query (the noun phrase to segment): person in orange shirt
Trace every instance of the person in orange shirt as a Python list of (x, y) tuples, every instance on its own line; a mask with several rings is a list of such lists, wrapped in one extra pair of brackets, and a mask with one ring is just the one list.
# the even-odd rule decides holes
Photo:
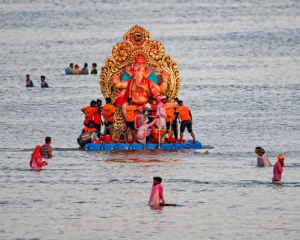
[(94, 119), (95, 127), (100, 134), (101, 130), (101, 125), (103, 125), (102, 118), (101, 119), (102, 107), (103, 109), (102, 104), (102, 100), (98, 99), (97, 100), (97, 106), (98, 110), (94, 115)]
[(144, 114), (137, 109), (132, 103), (132, 98), (128, 98), (127, 100), (128, 104), (125, 108), (126, 116), (126, 143), (128, 143), (128, 133), (129, 129), (130, 129), (133, 139), (133, 144), (135, 141), (135, 136), (133, 132), (133, 131), (135, 128), (135, 112), (137, 112), (147, 117), (148, 116)]
[(90, 107), (86, 107), (81, 109), (82, 111), (85, 115), (84, 125), (87, 126), (90, 120), (93, 120), (94, 115), (98, 110), (97, 105), (96, 107), (97, 103), (93, 100), (92, 102), (91, 100)]
[(82, 148), (83, 148), (85, 144), (90, 143), (92, 142), (92, 138), (91, 137), (93, 136), (85, 136), (84, 140), (83, 138), (83, 134), (91, 132), (96, 132), (97, 135), (100, 136), (100, 134), (94, 126), (94, 121), (91, 120), (87, 123), (89, 124), (82, 129), (82, 133), (80, 135), (78, 139), (77, 137), (77, 141), (81, 149)]
[(180, 142), (182, 145), (183, 141), (183, 134), (185, 130), (185, 128), (187, 128), (189, 133), (190, 133), (193, 138), (193, 143), (197, 143), (196, 142), (195, 136), (192, 130), (192, 123), (193, 125), (192, 119), (192, 115), (188, 107), (184, 106), (183, 105), (183, 101), (180, 101), (178, 102), (179, 106), (176, 110), (176, 114), (180, 116), (181, 121), (180, 130), (180, 137), (181, 141)]
[(167, 97), (167, 102), (165, 103), (165, 107), (167, 115), (171, 117), (166, 118), (166, 122), (167, 132), (168, 133), (170, 129), (171, 126), (174, 133), (175, 138), (177, 141), (178, 136), (176, 123), (175, 118), (176, 103), (170, 102), (168, 96)]
[(112, 138), (113, 122), (113, 120), (115, 111), (115, 107), (111, 104), (111, 98), (106, 98), (106, 104), (102, 109), (102, 113), (105, 121), (105, 125), (104, 136), (106, 135), (107, 130), (109, 130), (110, 136), (110, 140), (111, 144), (113, 140)]

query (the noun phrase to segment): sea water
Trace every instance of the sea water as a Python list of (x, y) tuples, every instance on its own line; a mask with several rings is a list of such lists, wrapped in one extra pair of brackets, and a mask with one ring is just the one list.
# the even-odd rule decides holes
[[(0, 5), (0, 100), (0, 239), (210, 239), (299, 239), (300, 217), (299, 210), (300, 176), (299, 150), (300, 122), (300, 82), (299, 1), (150, 1), (31, 1), (2, 1)], [(133, 25), (140, 25), (152, 34), (152, 39), (164, 44), (166, 54), (170, 54), (178, 63), (182, 81), (178, 97), (192, 110), (195, 136), (205, 148), (199, 151), (141, 151), (91, 152), (79, 151), (76, 140), (83, 126), (84, 116), (81, 109), (97, 98), (103, 99), (99, 84), (101, 69), (115, 44), (123, 41), (123, 36)], [(254, 150), (256, 146), (262, 146), (273, 165), (279, 153), (285, 155), (285, 165), (282, 177), (282, 185), (271, 185), (273, 168), (260, 168), (256, 166), (256, 157)], [(35, 146), (43, 144), (45, 136), (52, 136), (53, 158), (41, 172), (31, 171), (29, 165), (30, 157)], [(153, 176), (162, 176), (166, 202), (181, 205), (153, 210), (147, 204), (150, 194)], [(93, 61), (98, 64), (99, 75), (65, 76), (64, 69), (72, 62), (82, 67), (86, 61), (90, 72)], [(40, 75), (45, 75), (50, 89), (40, 89)], [(36, 87), (25, 88), (26, 73), (30, 75)], [(207, 150), (212, 154), (201, 154)], [(185, 132), (186, 139), (191, 137)]]

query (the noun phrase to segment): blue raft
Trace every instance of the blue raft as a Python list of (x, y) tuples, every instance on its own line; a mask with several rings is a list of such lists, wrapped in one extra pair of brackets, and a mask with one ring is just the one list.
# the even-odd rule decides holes
[[(135, 144), (117, 143), (89, 143), (85, 145), (84, 149), (87, 151), (111, 150), (145, 150), (143, 149), (150, 150), (156, 149), (158, 148), (158, 144), (154, 144), (152, 143), (148, 144), (147, 143), (145, 148), (144, 144), (139, 143)], [(182, 144), (178, 143), (171, 143), (161, 144), (161, 149), (164, 150), (171, 150), (190, 149), (201, 149), (201, 144), (198, 140), (196, 143), (192, 143), (192, 140), (188, 140), (188, 141)]]

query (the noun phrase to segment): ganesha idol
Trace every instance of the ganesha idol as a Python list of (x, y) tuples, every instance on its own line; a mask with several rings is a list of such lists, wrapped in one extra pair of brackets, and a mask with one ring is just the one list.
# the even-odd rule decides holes
[[(147, 65), (143, 55), (138, 55), (134, 61), (132, 66), (127, 66), (125, 70), (127, 76), (130, 80), (123, 80), (121, 81), (119, 75), (114, 75), (112, 82), (112, 87), (121, 89), (119, 93), (116, 96), (113, 101), (114, 105), (122, 107), (122, 111), (124, 116), (126, 116), (125, 108), (128, 104), (127, 99), (132, 98), (133, 103), (137, 108), (138, 110), (142, 112), (146, 103), (147, 103), (150, 96), (156, 98), (162, 94), (167, 89), (169, 80), (169, 74), (165, 71), (161, 72), (162, 80), (160, 86), (153, 81), (148, 79), (150, 75), (151, 76), (155, 75), (154, 71), (150, 68), (147, 68)], [(136, 117), (136, 126), (139, 127), (143, 122), (143, 117)], [(139, 114), (136, 112), (137, 116)]]

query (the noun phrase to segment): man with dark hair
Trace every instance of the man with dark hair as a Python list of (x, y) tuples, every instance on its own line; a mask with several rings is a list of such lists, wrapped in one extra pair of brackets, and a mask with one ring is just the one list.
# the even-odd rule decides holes
[(28, 73), (26, 76), (26, 87), (34, 87), (32, 80), (30, 80), (30, 76)]
[(102, 104), (102, 100), (98, 99), (97, 100), (97, 106), (98, 110), (94, 115), (94, 119), (95, 127), (100, 134), (101, 130), (101, 125), (103, 125), (102, 118), (101, 119), (102, 107), (103, 109)]
[(97, 105), (96, 101), (92, 100), (94, 101), (91, 101), (90, 106), (88, 106), (84, 108), (81, 109), (82, 111), (85, 115), (84, 125), (87, 126), (89, 121), (92, 120), (93, 120), (94, 114), (98, 111), (98, 107), (95, 105)]
[(193, 138), (193, 143), (197, 143), (196, 142), (195, 136), (192, 130), (192, 124), (193, 124), (192, 120), (192, 116), (191, 112), (188, 107), (184, 106), (183, 105), (183, 101), (179, 100), (181, 101), (178, 102), (179, 106), (176, 110), (176, 114), (180, 116), (181, 121), (180, 130), (180, 137), (181, 141), (180, 142), (182, 145), (183, 141), (183, 134), (185, 130), (185, 128), (187, 128), (189, 133), (190, 133)]
[(133, 131), (135, 128), (135, 112), (137, 112), (146, 116), (146, 115), (139, 111), (132, 103), (132, 98), (128, 98), (127, 100), (128, 104), (125, 108), (126, 117), (125, 115), (126, 121), (126, 143), (128, 143), (128, 131), (130, 130), (132, 135), (133, 141), (134, 144), (135, 140), (135, 136)]
[(108, 129), (110, 133), (110, 141), (112, 144), (113, 138), (112, 140), (113, 120), (115, 111), (115, 107), (111, 104), (111, 98), (106, 98), (106, 104), (102, 109), (102, 113), (105, 121), (105, 125), (104, 136), (106, 135), (107, 131)]
[(84, 65), (84, 68), (81, 69), (81, 74), (89, 74), (88, 67), (87, 69), (88, 65), (86, 62)]
[(97, 74), (97, 68), (96, 70), (97, 64), (95, 63), (92, 64), (92, 69), (91, 74)]
[(73, 64), (74, 63), (70, 63), (69, 67), (65, 69), (65, 71), (66, 75), (70, 75), (74, 73)]
[[(91, 120), (87, 123), (89, 124), (82, 129), (82, 133), (80, 135), (78, 139), (77, 137), (77, 141), (80, 146), (80, 148), (83, 148), (87, 143), (91, 143), (93, 137), (100, 136), (100, 134), (94, 126), (94, 121)], [(96, 135), (94, 134), (95, 132), (96, 134)]]
[(160, 204), (164, 204), (165, 202), (163, 195), (163, 186), (161, 185), (162, 179), (163, 178), (157, 177), (153, 177), (153, 184), (150, 197), (149, 204), (151, 206), (159, 206)]
[(44, 88), (48, 88), (49, 86), (45, 80), (45, 76), (41, 76), (41, 87)]
[(51, 144), (51, 137), (47, 136), (45, 139), (45, 143), (46, 144), (42, 145), (41, 152), (41, 154), (43, 158), (50, 158), (54, 157), (52, 155), (52, 148), (50, 144)]

